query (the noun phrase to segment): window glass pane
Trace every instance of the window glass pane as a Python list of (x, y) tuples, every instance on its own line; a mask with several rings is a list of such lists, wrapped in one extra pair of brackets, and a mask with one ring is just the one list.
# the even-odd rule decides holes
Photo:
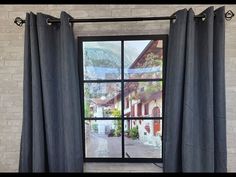
[(83, 53), (84, 75), (84, 79), (87, 80), (94, 80), (115, 79), (120, 79), (121, 77), (121, 42), (119, 41), (98, 41), (94, 42), (83, 42)]
[[(81, 62), (83, 62), (83, 75), (84, 79), (83, 86), (84, 97), (83, 102), (84, 117), (83, 121), (84, 125), (84, 134), (85, 158), (122, 158), (122, 151), (125, 155), (125, 158), (162, 158), (162, 120), (152, 117), (162, 117), (162, 92), (163, 90), (162, 81), (148, 81), (144, 79), (163, 79), (163, 40), (135, 40), (135, 38), (124, 40), (124, 56), (121, 56), (122, 50), (121, 42), (124, 39), (116, 38), (115, 41), (105, 38), (110, 41), (99, 41), (103, 38), (94, 38), (93, 41), (83, 41), (81, 46), (82, 50), (83, 58)], [(121, 105), (123, 105), (124, 117), (129, 119), (122, 119), (121, 110)], [(121, 69), (122, 57), (124, 57), (124, 67)], [(124, 92), (121, 92), (121, 85), (124, 81)], [(122, 138), (124, 138), (124, 143), (122, 148)], [(125, 80), (116, 82), (124, 77)], [(121, 97), (121, 93), (124, 93), (123, 98)], [(123, 77), (120, 73), (124, 73)], [(121, 102), (123, 99), (123, 104)]]
[(162, 74), (163, 54), (163, 41), (161, 40), (134, 40), (130, 41), (124, 41), (124, 78), (127, 79), (149, 79), (162, 78)]
[(124, 100), (129, 100), (129, 106), (127, 106), (127, 101), (126, 102), (126, 106), (124, 110), (124, 116), (127, 117), (161, 117), (162, 115), (162, 81), (155, 81), (149, 82), (151, 81), (147, 81), (145, 82), (125, 82), (124, 87), (124, 94), (125, 98)]
[(162, 133), (162, 120), (157, 120), (135, 119), (129, 119), (131, 120), (126, 120), (124, 121), (125, 143), (125, 157), (128, 158), (128, 157), (133, 158), (162, 158), (162, 139), (161, 141)]
[(121, 104), (119, 100), (120, 100), (120, 96), (121, 84), (119, 83), (84, 83), (84, 113), (86, 118), (99, 117), (121, 117)]
[(113, 158), (122, 157), (121, 138), (121, 120), (119, 119), (115, 120), (85, 120), (85, 151), (86, 157), (91, 157), (89, 158), (96, 157), (109, 157)]

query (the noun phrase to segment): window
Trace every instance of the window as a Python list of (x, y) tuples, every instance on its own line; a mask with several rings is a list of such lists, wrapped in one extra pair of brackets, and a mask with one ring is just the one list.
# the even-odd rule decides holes
[(131, 107), (131, 116), (134, 117), (135, 117), (135, 106), (133, 104)]
[(100, 161), (107, 162), (162, 162), (162, 130), (164, 118), (163, 112), (164, 98), (164, 82), (167, 39), (167, 35), (148, 35), (146, 36), (126, 36), (92, 37), (79, 37), (79, 59), (80, 75), (82, 83), (80, 91), (83, 98), (81, 106), (82, 110), (84, 157), (84, 161), (89, 162), (96, 162)]
[(137, 106), (137, 116), (140, 116), (141, 118), (142, 114), (142, 103), (138, 103)]
[(130, 98), (126, 97), (126, 107), (128, 110), (129, 106), (129, 99)]
[(143, 114), (148, 115), (149, 113), (149, 103), (146, 103), (144, 106), (144, 111), (145, 113)]

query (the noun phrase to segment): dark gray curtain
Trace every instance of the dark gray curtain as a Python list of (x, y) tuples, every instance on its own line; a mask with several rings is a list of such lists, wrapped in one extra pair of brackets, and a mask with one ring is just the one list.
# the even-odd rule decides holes
[(61, 23), (47, 24), (47, 18), (54, 19), (56, 18), (40, 13), (36, 15), (32, 13), (26, 15), (25, 34), (24, 67), (23, 119), (23, 125), (21, 143), (19, 172), (83, 172), (82, 140), (79, 87), (78, 67), (76, 43), (74, 39), (73, 28), (69, 22), (70, 16), (62, 11), (60, 18)]
[(192, 9), (188, 10), (184, 9), (176, 12), (176, 20), (170, 22), (170, 28), (168, 46), (168, 55), (166, 73), (165, 111), (164, 130), (164, 172), (226, 172), (227, 168), (226, 147), (226, 127), (225, 104), (225, 90), (224, 67), (225, 24), (225, 20), (224, 15), (225, 11), (224, 6), (214, 11), (214, 7), (210, 7), (201, 13), (206, 15), (205, 19), (194, 18), (194, 13)]

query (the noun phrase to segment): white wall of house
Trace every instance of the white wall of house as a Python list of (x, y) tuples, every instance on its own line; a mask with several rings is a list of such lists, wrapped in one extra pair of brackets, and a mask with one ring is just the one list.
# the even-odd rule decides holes
[[(154, 107), (159, 107), (160, 109), (160, 115), (162, 115), (162, 99), (156, 99), (158, 100), (153, 100), (148, 103), (149, 104), (149, 108), (148, 113), (150, 114), (146, 115), (145, 116), (152, 117), (154, 117), (152, 115), (152, 111)], [(143, 116), (145, 112), (145, 105), (147, 103), (142, 104), (142, 110)]]
[(96, 106), (95, 109), (93, 116), (96, 117), (103, 117), (103, 109), (105, 109), (101, 106)]
[[(138, 103), (140, 103), (140, 100), (131, 101), (133, 102), (129, 101), (129, 108), (127, 109), (125, 109), (125, 113), (129, 111), (130, 111), (131, 106), (134, 105), (135, 109), (135, 115), (137, 118), (136, 120), (132, 120), (130, 121), (130, 125), (129, 127), (133, 127), (138, 126), (139, 134), (139, 139), (145, 144), (156, 146), (158, 145), (159, 146), (161, 142), (160, 141), (160, 137), (155, 136), (154, 133), (154, 120), (143, 120), (139, 117), (138, 116)], [(162, 114), (162, 99), (156, 99), (158, 100), (153, 100), (149, 102), (149, 114), (145, 116), (150, 117), (152, 117), (152, 111), (154, 107), (159, 107), (160, 109), (160, 114)], [(145, 104), (147, 103), (143, 103), (141, 109), (142, 107), (142, 114), (144, 117), (145, 109)], [(149, 125), (150, 129), (150, 132), (148, 133), (145, 128), (145, 125)], [(128, 129), (128, 121), (125, 121), (125, 131)], [(160, 136), (162, 133), (162, 123), (161, 121), (160, 128)], [(130, 99), (130, 95), (133, 93), (131, 93), (126, 97), (129, 97)], [(140, 124), (140, 120), (142, 121)]]
[[(108, 133), (111, 129), (115, 129), (114, 120), (99, 120), (95, 121), (91, 121), (91, 132), (93, 133), (97, 133), (102, 135), (107, 134), (107, 131)], [(97, 125), (98, 130), (97, 132), (92, 129), (93, 125)]]

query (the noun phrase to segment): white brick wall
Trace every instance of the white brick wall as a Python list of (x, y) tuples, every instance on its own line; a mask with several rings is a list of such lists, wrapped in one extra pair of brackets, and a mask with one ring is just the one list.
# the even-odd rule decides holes
[[(60, 11), (64, 10), (76, 18), (120, 17), (158, 16), (168, 16), (179, 9), (192, 7), (196, 14), (200, 13), (204, 9), (212, 5), (0, 5), (0, 89), (0, 172), (6, 172), (17, 171), (18, 167), (20, 140), (22, 121), (22, 114), (23, 64), (24, 27), (17, 27), (13, 22), (16, 16), (25, 17), (25, 13), (32, 11), (45, 13), (59, 17)], [(228, 171), (232, 171), (236, 172), (236, 143), (235, 139), (236, 133), (236, 111), (235, 107), (236, 103), (236, 29), (236, 16), (230, 21), (226, 21), (226, 88), (227, 126), (228, 163)], [(129, 22), (107, 23), (97, 23), (75, 24), (74, 28), (76, 36), (101, 35), (123, 35), (156, 34), (164, 34), (168, 33), (169, 21), (149, 21), (147, 22)], [(226, 10), (232, 9), (236, 14), (236, 5), (226, 5)], [(219, 7), (219, 4), (214, 7)]]

